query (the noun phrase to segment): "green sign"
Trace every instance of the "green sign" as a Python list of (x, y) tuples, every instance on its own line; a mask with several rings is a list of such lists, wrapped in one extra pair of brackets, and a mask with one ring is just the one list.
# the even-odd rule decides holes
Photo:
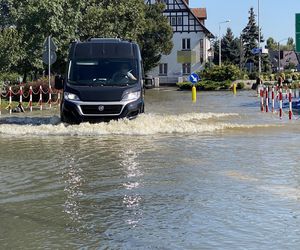
[(295, 39), (296, 47), (296, 51), (300, 53), (300, 13), (297, 13), (295, 17), (296, 17), (295, 20)]

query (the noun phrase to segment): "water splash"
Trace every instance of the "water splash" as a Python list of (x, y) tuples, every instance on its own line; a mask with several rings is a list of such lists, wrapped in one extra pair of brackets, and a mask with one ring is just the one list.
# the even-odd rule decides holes
[(233, 117), (237, 117), (240, 115), (233, 113), (186, 113), (188, 114), (172, 115), (144, 114), (133, 120), (128, 120), (126, 119), (114, 121), (107, 123), (99, 123), (93, 124), (87, 123), (83, 123), (79, 125), (68, 125), (60, 122), (60, 120), (58, 116), (43, 118), (28, 117), (26, 118), (4, 118), (0, 120), (0, 134), (5, 135), (16, 135), (14, 136), (25, 135), (52, 136), (74, 136), (72, 135), (83, 136), (112, 135), (142, 135), (165, 134), (181, 133), (186, 134), (194, 134), (208, 132), (212, 132), (220, 130), (236, 128), (250, 128), (264, 125), (247, 125), (230, 123)]

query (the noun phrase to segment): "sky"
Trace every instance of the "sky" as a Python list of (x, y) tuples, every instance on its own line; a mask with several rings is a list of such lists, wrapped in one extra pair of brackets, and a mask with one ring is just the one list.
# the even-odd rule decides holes
[[(295, 40), (295, 14), (300, 12), (300, 0), (190, 0), (189, 6), (192, 8), (206, 8), (207, 12), (207, 19), (204, 25), (217, 37), (219, 33), (219, 23), (223, 21), (230, 20), (230, 22), (221, 24), (221, 36), (225, 34), (227, 27), (230, 27), (235, 36), (239, 36), (241, 32), (246, 26), (248, 22), (249, 11), (251, 7), (254, 7), (254, 11), (257, 16), (258, 12), (258, 1), (259, 3), (259, 9), (260, 25), (263, 37), (266, 41), (270, 37), (274, 38), (276, 42), (281, 41), (281, 43), (286, 44), (287, 38), (291, 37)], [(256, 18), (257, 24), (259, 20)]]

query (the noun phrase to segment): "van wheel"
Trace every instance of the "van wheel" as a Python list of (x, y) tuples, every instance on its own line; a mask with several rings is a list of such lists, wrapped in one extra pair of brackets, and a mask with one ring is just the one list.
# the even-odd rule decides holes
[(61, 118), (61, 122), (71, 124), (75, 122), (71, 119), (70, 118), (65, 112), (61, 112), (60, 116)]
[(140, 109), (140, 113), (144, 113), (144, 103)]

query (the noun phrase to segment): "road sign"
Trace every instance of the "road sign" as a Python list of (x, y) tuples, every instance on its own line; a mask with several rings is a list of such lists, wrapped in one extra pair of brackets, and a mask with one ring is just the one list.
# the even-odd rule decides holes
[(297, 13), (295, 16), (295, 38), (296, 48), (296, 52), (299, 52), (300, 54), (300, 13)]
[(262, 49), (260, 48), (253, 48), (251, 51), (252, 54), (258, 54), (262, 52)]
[(201, 78), (197, 75), (199, 74), (193, 73), (189, 76), (189, 81), (194, 84), (198, 82), (200, 79)]
[[(48, 51), (44, 51), (42, 59), (45, 64), (49, 65), (49, 53)], [(56, 63), (57, 57), (57, 56), (55, 52), (51, 51), (50, 54), (50, 65), (52, 65), (55, 61)]]
[(50, 44), (50, 49), (51, 51), (55, 51), (57, 50), (57, 46), (56, 45), (51, 37), (52, 36), (50, 36), (46, 38), (43, 45), (44, 46), (44, 50), (47, 51), (49, 50), (49, 46)]

